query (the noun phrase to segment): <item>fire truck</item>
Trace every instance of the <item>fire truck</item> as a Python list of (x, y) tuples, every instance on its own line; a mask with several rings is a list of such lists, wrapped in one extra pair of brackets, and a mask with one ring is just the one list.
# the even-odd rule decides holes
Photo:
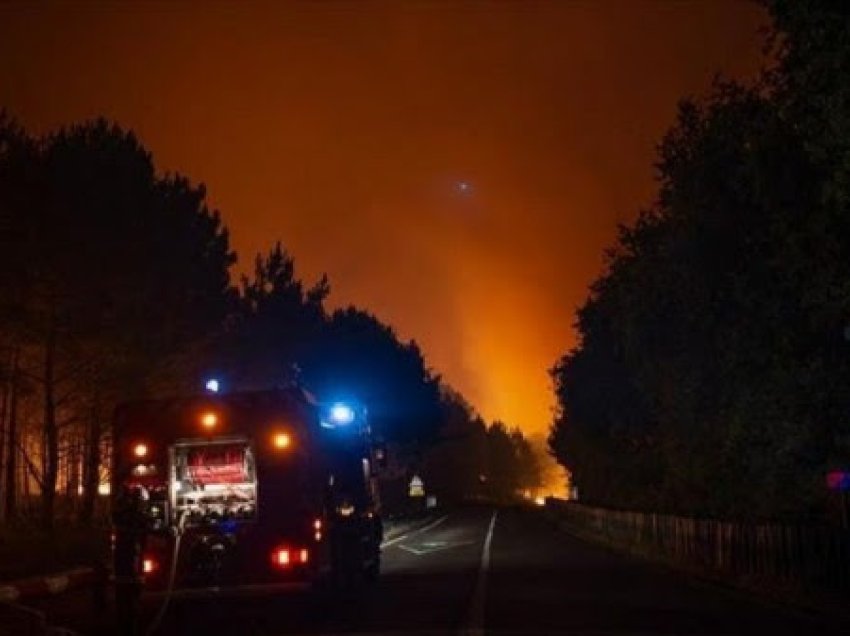
[(345, 582), (373, 580), (379, 574), (382, 528), (375, 476), (384, 450), (372, 443), (364, 409), (344, 402), (321, 406), (304, 388), (294, 387), (276, 390), (217, 394), (126, 404), (117, 410), (113, 426), (113, 551), (118, 603), (130, 603), (144, 591), (204, 588), (265, 584), (303, 588), (321, 581)]

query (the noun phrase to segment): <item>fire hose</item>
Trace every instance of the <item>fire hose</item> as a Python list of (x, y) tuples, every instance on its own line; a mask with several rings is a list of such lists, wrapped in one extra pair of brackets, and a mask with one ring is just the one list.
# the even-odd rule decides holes
[(174, 527), (174, 544), (168, 581), (164, 598), (162, 603), (157, 613), (145, 632), (145, 636), (152, 636), (158, 629), (168, 609), (173, 593), (178, 563), (179, 554), (186, 516), (185, 512), (180, 513), (176, 524)]

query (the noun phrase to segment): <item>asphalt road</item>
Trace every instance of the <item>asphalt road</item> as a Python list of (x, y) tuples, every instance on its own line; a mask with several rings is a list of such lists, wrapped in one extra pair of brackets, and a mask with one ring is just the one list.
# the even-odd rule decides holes
[[(769, 603), (576, 540), (550, 526), (536, 510), (471, 508), (441, 516), (423, 528), (392, 540), (384, 547), (384, 570), (379, 583), (365, 592), (334, 599), (308, 594), (246, 595), (241, 597), (185, 600), (172, 605), (158, 634), (267, 636), (289, 634), (612, 634), (805, 634), (850, 633), (850, 626)], [(53, 621), (78, 620), (56, 608)]]

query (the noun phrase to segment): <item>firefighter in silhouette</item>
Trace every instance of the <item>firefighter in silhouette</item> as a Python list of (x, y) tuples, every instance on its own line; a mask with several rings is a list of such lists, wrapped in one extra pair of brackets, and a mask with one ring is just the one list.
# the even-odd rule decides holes
[(142, 588), (141, 571), (141, 563), (148, 521), (147, 510), (148, 497), (144, 488), (140, 486), (128, 486), (121, 489), (113, 508), (115, 596), (119, 633), (128, 636), (136, 634), (139, 603)]

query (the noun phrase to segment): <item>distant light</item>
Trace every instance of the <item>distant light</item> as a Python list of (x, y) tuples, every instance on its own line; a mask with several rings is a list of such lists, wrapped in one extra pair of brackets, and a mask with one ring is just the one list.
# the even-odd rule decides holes
[(104, 496), (108, 496), (111, 492), (111, 487), (109, 482), (103, 482), (98, 485), (97, 491), (99, 495)]
[(459, 181), (457, 184), (457, 190), (461, 193), (465, 194), (471, 192), (472, 188), (470, 183), (466, 181)]
[(217, 425), (218, 421), (218, 417), (216, 413), (212, 411), (206, 411), (201, 417), (201, 422), (204, 427), (208, 429), (212, 429)]
[(299, 553), (300, 561), (303, 565), (304, 564), (308, 562), (308, 550), (304, 548), (302, 548)]
[(213, 393), (218, 393), (220, 389), (220, 383), (218, 379), (213, 378), (206, 381), (205, 387), (208, 392)]
[(133, 454), (137, 457), (142, 458), (147, 456), (149, 450), (146, 444), (140, 443), (134, 446), (133, 450)]
[(544, 497), (542, 496), (537, 496), (534, 501), (536, 506), (545, 506), (546, 502)]
[(343, 403), (336, 403), (330, 408), (329, 417), (333, 424), (344, 425), (352, 423), (355, 418), (355, 412), (351, 407)]
[(142, 566), (143, 573), (148, 574), (153, 573), (157, 568), (157, 562), (152, 558), (144, 558)]

